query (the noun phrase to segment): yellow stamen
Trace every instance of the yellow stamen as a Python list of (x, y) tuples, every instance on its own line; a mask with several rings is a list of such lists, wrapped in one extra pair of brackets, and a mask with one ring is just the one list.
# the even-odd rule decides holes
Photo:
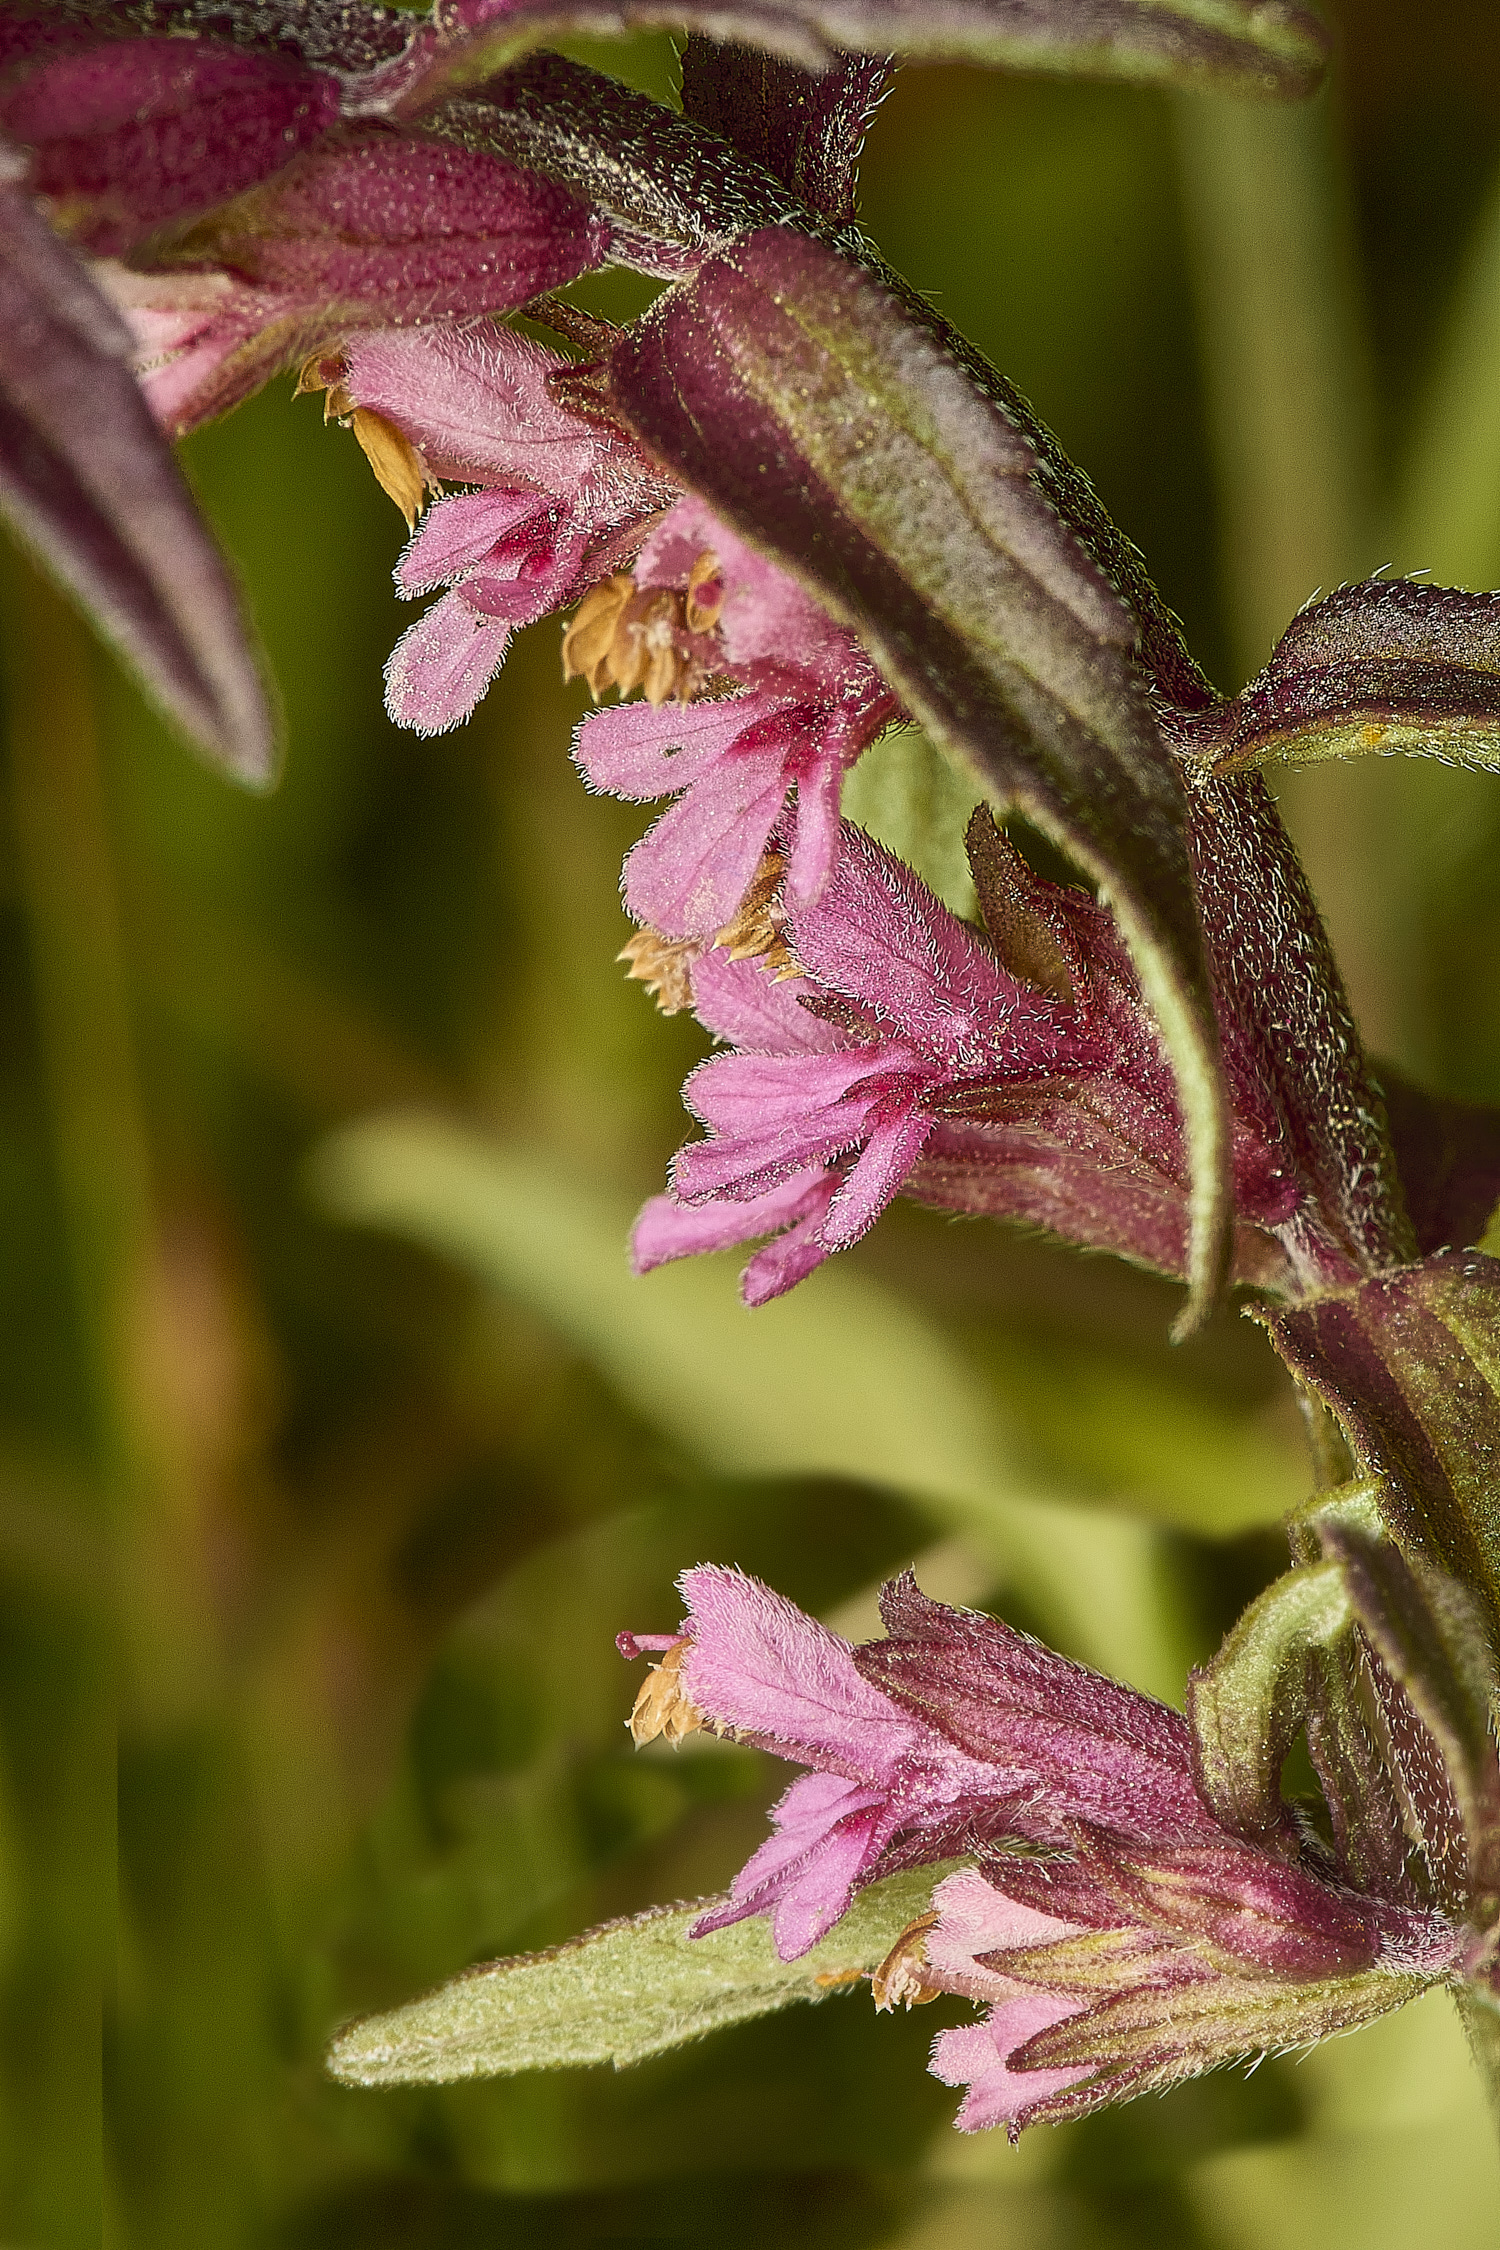
[(374, 410), (357, 405), (346, 386), (347, 367), (342, 355), (336, 353), (315, 353), (301, 364), (294, 396), (324, 391), (324, 424), (334, 420), (351, 429), (380, 486), (404, 516), (409, 529), (413, 529), (430, 490), (438, 495), (442, 488), (429, 474), (420, 452), (392, 421)]
[(686, 1636), (665, 1653), (660, 1663), (650, 1670), (636, 1698), (628, 1724), (637, 1748), (661, 1735), (675, 1748), (685, 1737), (705, 1728), (707, 1721), (690, 1700), (679, 1676), (684, 1659), (693, 1644)]
[(938, 1997), (943, 1988), (927, 1979), (926, 1936), (940, 1918), (933, 1910), (909, 1925), (871, 1978), (872, 1995), (877, 2012), (893, 2012), (898, 2005), (908, 2010), (913, 2006), (926, 2004)]
[(395, 425), (373, 410), (356, 407), (350, 418), (350, 426), (380, 486), (404, 516), (409, 530), (413, 529), (424, 505), (429, 480), (419, 452)]
[(634, 590), (634, 580), (627, 574), (617, 574), (601, 582), (584, 597), (564, 631), (563, 646), (564, 681), (580, 676), (586, 679), (596, 700), (613, 681), (611, 651), (621, 614)]
[(627, 978), (642, 982), (663, 1015), (674, 1015), (692, 1006), (691, 967), (701, 948), (692, 941), (672, 940), (649, 926), (638, 931), (615, 958), (628, 963)]

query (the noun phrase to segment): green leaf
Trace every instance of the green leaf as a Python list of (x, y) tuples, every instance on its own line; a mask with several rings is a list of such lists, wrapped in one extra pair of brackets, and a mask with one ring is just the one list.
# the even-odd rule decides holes
[(1242, 1614), (1215, 1659), (1192, 1679), (1189, 1696), (1200, 1782), (1217, 1816), (1229, 1828), (1248, 1837), (1270, 1833), (1285, 1823), (1280, 1781), (1282, 1767), (1322, 1681), (1323, 1659), (1351, 1636), (1354, 1613), (1339, 1563), (1305, 1565), (1280, 1579)]
[(319, 1149), (309, 1175), (315, 1194), (345, 1219), (388, 1228), (448, 1255), (530, 1307), (568, 1338), (636, 1410), (712, 1466), (739, 1475), (827, 1474), (858, 1479), (925, 1501), (939, 1524), (961, 1530), (994, 1559), (1000, 1579), (1021, 1585), (1053, 1637), (1084, 1659), (1168, 1696), (1179, 1694), (1184, 1663), (1150, 1529), (1116, 1514), (1035, 1491), (1013, 1460), (1005, 1426), (973, 1365), (916, 1309), (850, 1266), (825, 1266), (791, 1294), (749, 1314), (734, 1297), (726, 1257), (688, 1260), (638, 1280), (626, 1264), (632, 1205), (537, 1158), (439, 1118), (400, 1114), (347, 1127)]
[(689, 1926), (720, 1899), (661, 1907), (607, 1924), (554, 1948), (475, 1967), (422, 1999), (351, 2025), (330, 2044), (326, 2066), (337, 2079), (364, 2086), (445, 2082), (534, 2070), (637, 2062), (709, 2032), (802, 2001), (815, 2001), (877, 1968), (908, 1925), (927, 1911), (935, 1884), (959, 1862), (897, 1874), (864, 1890), (827, 1938), (794, 1963), (779, 1960), (767, 1920), (759, 1915), (694, 1940)]

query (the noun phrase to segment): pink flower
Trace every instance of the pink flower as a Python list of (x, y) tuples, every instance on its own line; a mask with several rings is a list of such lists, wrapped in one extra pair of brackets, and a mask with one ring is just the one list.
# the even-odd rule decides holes
[(827, 1256), (858, 1239), (909, 1178), (948, 1108), (988, 1082), (1105, 1064), (1106, 1051), (1074, 1006), (1013, 976), (981, 935), (949, 913), (913, 874), (852, 824), (843, 823), (831, 878), (818, 903), (786, 912), (786, 931), (800, 975), (772, 983), (755, 961), (706, 950), (693, 965), (694, 1000), (701, 1020), (736, 1051), (703, 1064), (687, 1082), (684, 1098), (710, 1135), (678, 1153), (669, 1194), (648, 1204), (635, 1231), (635, 1260), (640, 1272), (693, 1251), (749, 1240), (781, 1227), (791, 1231), (752, 1260), (745, 1277), (746, 1302), (759, 1303), (791, 1286)]
[(793, 788), (798, 806), (787, 891), (794, 906), (812, 905), (823, 894), (836, 852), (840, 785), (847, 770), (899, 712), (898, 704), (855, 640), (777, 566), (745, 543), (698, 498), (682, 498), (648, 537), (634, 572), (638, 589), (688, 590), (694, 571), (713, 565), (713, 620), (697, 657), (702, 670), (737, 692), (675, 710), (634, 703), (595, 713), (582, 722), (575, 755), (589, 783), (601, 791), (638, 801), (681, 792), (677, 802), (628, 857), (623, 888), (633, 916), (675, 938), (705, 938), (733, 918)]
[(547, 378), (567, 362), (537, 344), (486, 322), (419, 333), (387, 331), (355, 337), (344, 352), (344, 388), (357, 406), (381, 414), (416, 448), (431, 475), (479, 487), (435, 504), (396, 570), (398, 588), (407, 599), (447, 587), (449, 591), (402, 637), (387, 666), (387, 706), (394, 720), (425, 734), (445, 731), (469, 716), (500, 667), (512, 632), (571, 601), (629, 556), (645, 523), (673, 497), (636, 448), (620, 434), (569, 412), (551, 398)]
[[(679, 1583), (688, 1608), (678, 1680), (699, 1719), (813, 1770), (792, 1785), (771, 1812), (776, 1832), (739, 1872), (726, 1905), (698, 1921), (694, 1935), (761, 1913), (770, 1913), (778, 1952), (789, 1961), (807, 1951), (841, 1917), (857, 1888), (902, 1866), (943, 1859), (1008, 1826), (1034, 1781), (1025, 1764), (973, 1760), (860, 1677), (850, 1645), (756, 1580), (711, 1564), (686, 1572)], [(662, 1646), (663, 1636), (621, 1635), (622, 1650), (629, 1655)]]
[[(1186, 1237), (1187, 1168), (1173, 1081), (1128, 956), (1108, 914), (1085, 896), (1036, 879), (986, 815), (975, 816), (969, 836), (989, 936), (952, 916), (913, 874), (851, 823), (842, 823), (832, 875), (816, 903), (798, 906), (790, 887), (772, 917), (788, 972), (773, 983), (756, 960), (699, 949), (690, 970), (695, 1012), (734, 1052), (703, 1064), (686, 1082), (684, 1101), (710, 1132), (678, 1153), (668, 1194), (648, 1202), (635, 1231), (635, 1264), (642, 1273), (674, 1257), (777, 1235), (746, 1267), (744, 1299), (756, 1305), (800, 1282), (823, 1258), (855, 1242), (902, 1189), (939, 1207), (1013, 1217), (1180, 1272)], [(1271, 1281), (1284, 1269), (1273, 1232), (1297, 1211), (1299, 1191), (1279, 1114), (1250, 1072), (1234, 1075), (1238, 1274)], [(683, 719), (708, 731), (718, 705), (692, 706)]]
[(652, 1713), (637, 1739), (706, 1724), (811, 1768), (772, 1809), (776, 1832), (739, 1872), (726, 1903), (693, 1926), (697, 1936), (757, 1912), (769, 1913), (781, 1957), (799, 1957), (838, 1919), (860, 1887), (895, 1870), (971, 1853), (980, 1863), (947, 1877), (874, 1979), (877, 1998), (928, 1999), (945, 1990), (989, 2005), (983, 2022), (941, 2032), (932, 2051), (935, 2075), (968, 2091), (957, 2122), (966, 2129), (1068, 2115), (1234, 2058), (1319, 2038), (1395, 2007), (1462, 1961), (1463, 1934), (1406, 1882), (1392, 1892), (1360, 1890), (1336, 1855), (1291, 1813), (1252, 1842), (1221, 1825), (1197, 1786), (1193, 1731), (1181, 1713), (1059, 1656), (998, 1620), (929, 1600), (908, 1571), (882, 1590), (888, 1637), (853, 1648), (766, 1588), (734, 1571), (703, 1565), (680, 1581), (690, 1610), (678, 1636), (620, 1636), (623, 1652), (668, 1651), (637, 1703)]

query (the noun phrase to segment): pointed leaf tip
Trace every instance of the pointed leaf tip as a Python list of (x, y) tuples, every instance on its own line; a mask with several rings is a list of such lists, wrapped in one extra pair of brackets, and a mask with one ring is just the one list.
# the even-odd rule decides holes
[(1346, 587), (1305, 607), (1289, 626), (1264, 670), (1239, 693), (1204, 713), (1171, 720), (1186, 751), (1225, 773), (1279, 759), (1304, 762), (1403, 752), (1500, 771), (1500, 596), (1381, 578)]
[(277, 768), (276, 726), (232, 577), (128, 368), (129, 336), (76, 257), (52, 234), (21, 186), (0, 179), (0, 512), (45, 568), (91, 616), (166, 714), (220, 768), (253, 789), (271, 785)]
[(618, 35), (648, 27), (680, 29), (767, 52), (809, 72), (837, 67), (841, 50), (1138, 82), (1157, 82), (1281, 99), (1310, 95), (1322, 78), (1330, 50), (1329, 35), (1315, 13), (1293, 0), (1070, 0), (708, 0), (632, 0), (631, 6), (601, 7), (590, 0), (440, 0), (435, 12), (440, 34), (429, 67), (431, 80), (457, 84), (495, 71), (539, 41), (569, 29)]
[(828, 1937), (794, 1963), (779, 1959), (767, 1920), (756, 1916), (694, 1939), (687, 1933), (705, 1911), (728, 1904), (722, 1898), (665, 1906), (597, 1927), (557, 1947), (476, 1967), (419, 2000), (352, 2024), (333, 2038), (325, 2060), (330, 2076), (362, 2086), (447, 2082), (543, 2069), (637, 2062), (720, 2028), (852, 1985), (879, 1966), (904, 1930), (929, 1906), (934, 1886), (959, 1863), (951, 1861), (888, 1878), (862, 1892)]

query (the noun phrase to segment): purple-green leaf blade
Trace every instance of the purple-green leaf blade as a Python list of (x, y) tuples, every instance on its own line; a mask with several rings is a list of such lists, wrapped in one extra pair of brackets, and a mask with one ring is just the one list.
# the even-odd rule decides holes
[(1500, 1648), (1500, 1491), (1494, 1469), (1500, 1454), (1500, 1260), (1474, 1251), (1454, 1251), (1271, 1317), (1267, 1323), (1278, 1350), (1295, 1375), (1337, 1418), (1347, 1435), (1357, 1470), (1377, 1484), (1382, 1514), (1406, 1553), (1444, 1571), (1478, 1596), (1493, 1646)]
[(1400, 580), (1376, 580), (1344, 588), (1304, 609), (1287, 629), (1265, 669), (1236, 696), (1179, 722), (1184, 749), (1225, 772), (1284, 758), (1301, 763), (1400, 752), (1500, 771), (1500, 594), (1472, 593)]
[(129, 369), (130, 337), (72, 254), (51, 233), (20, 186), (0, 183), (0, 510), (38, 559), (93, 618), (169, 716), (208, 755), (242, 781), (262, 787), (274, 777), (275, 745), (271, 711), (231, 577)]
[(627, 0), (616, 6), (558, 4), (560, 0), (437, 0), (440, 47), (432, 68), (455, 83), (489, 74), (517, 58), (527, 47), (576, 32), (621, 36), (646, 28), (680, 28), (763, 50), (814, 72), (843, 50), (1140, 82), (1160, 82), (1283, 98), (1310, 94), (1322, 77), (1330, 44), (1315, 13), (1289, 0), (1061, 0), (713, 0), (712, 6), (674, 0)]

